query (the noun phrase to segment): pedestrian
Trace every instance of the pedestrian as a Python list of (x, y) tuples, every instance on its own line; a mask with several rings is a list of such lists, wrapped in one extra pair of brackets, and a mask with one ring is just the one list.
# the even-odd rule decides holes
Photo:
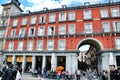
[(15, 80), (16, 78), (15, 74), (14, 76), (13, 64), (10, 64), (8, 68), (5, 73), (6, 73), (6, 79), (4, 80)]
[(118, 79), (119, 74), (118, 70), (115, 69), (115, 65), (109, 65), (110, 71), (108, 76), (108, 80), (120, 80), (119, 77)]
[(81, 78), (81, 80), (88, 80), (88, 79), (85, 74), (84, 72), (83, 75)]
[(42, 75), (41, 70), (41, 69), (42, 68), (38, 67), (38, 77), (42, 78), (41, 77), (41, 73)]
[(47, 75), (47, 71), (45, 66), (43, 70), (43, 78), (45, 79)]
[(5, 61), (3, 61), (2, 72), (3, 72), (2, 79), (0, 80), (5, 80), (6, 78), (6, 73), (7, 67), (8, 69), (7, 62)]
[(80, 79), (81, 72), (78, 68), (75, 73), (76, 75), (77, 80), (81, 80)]

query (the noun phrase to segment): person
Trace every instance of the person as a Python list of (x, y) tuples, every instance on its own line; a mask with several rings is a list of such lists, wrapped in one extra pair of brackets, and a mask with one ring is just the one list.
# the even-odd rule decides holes
[(115, 69), (115, 65), (110, 65), (109, 68), (110, 68), (110, 72), (108, 76), (108, 80), (119, 80), (118, 75), (119, 77), (119, 73), (118, 70)]
[(60, 77), (62, 72), (63, 71), (59, 70), (57, 72), (57, 80), (60, 80)]
[(38, 67), (38, 75), (41, 79), (41, 69), (42, 68)]
[(46, 67), (44, 67), (43, 72), (43, 78), (46, 78), (47, 72)]
[(15, 80), (16, 79), (16, 75), (14, 75), (13, 64), (10, 64), (8, 68), (5, 73), (6, 73), (6, 79), (3, 80)]
[(88, 79), (85, 74), (84, 72), (83, 75), (81, 78), (81, 80), (88, 80)]
[(0, 80), (5, 80), (6, 78), (6, 73), (7, 67), (8, 69), (7, 62), (5, 61), (3, 61), (2, 72), (3, 72), (2, 79)]
[(81, 80), (80, 79), (81, 72), (78, 68), (75, 73), (76, 75), (77, 80)]

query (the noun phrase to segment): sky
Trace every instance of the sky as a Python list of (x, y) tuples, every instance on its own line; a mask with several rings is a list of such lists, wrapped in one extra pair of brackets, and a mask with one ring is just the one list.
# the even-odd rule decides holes
[[(28, 10), (33, 11), (37, 11), (41, 10), (46, 7), (49, 9), (60, 8), (62, 4), (63, 5), (67, 5), (68, 7), (73, 6), (78, 6), (83, 5), (84, 2), (90, 2), (90, 4), (91, 4), (106, 3), (110, 1), (108, 0), (19, 0), (19, 1), (21, 4), (20, 8), (21, 7), (24, 11), (24, 12)], [(7, 3), (9, 0), (0, 0), (0, 5), (3, 4)], [(0, 14), (2, 10), (2, 6), (0, 6)], [(120, 0), (114, 0), (115, 2), (120, 1)]]

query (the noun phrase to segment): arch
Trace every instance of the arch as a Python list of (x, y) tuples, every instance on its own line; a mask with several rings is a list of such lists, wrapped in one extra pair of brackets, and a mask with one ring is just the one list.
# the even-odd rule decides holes
[(95, 47), (96, 47), (97, 51), (103, 50), (104, 48), (100, 41), (94, 38), (86, 38), (82, 40), (77, 44), (76, 50), (78, 50), (79, 47), (85, 44), (89, 44)]

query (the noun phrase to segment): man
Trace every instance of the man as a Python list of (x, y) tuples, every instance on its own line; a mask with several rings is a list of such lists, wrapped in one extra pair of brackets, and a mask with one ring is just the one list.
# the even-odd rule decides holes
[(119, 73), (118, 70), (115, 69), (115, 65), (111, 65), (109, 66), (110, 70), (109, 77), (108, 75), (109, 80), (119, 80), (118, 75), (119, 77)]

